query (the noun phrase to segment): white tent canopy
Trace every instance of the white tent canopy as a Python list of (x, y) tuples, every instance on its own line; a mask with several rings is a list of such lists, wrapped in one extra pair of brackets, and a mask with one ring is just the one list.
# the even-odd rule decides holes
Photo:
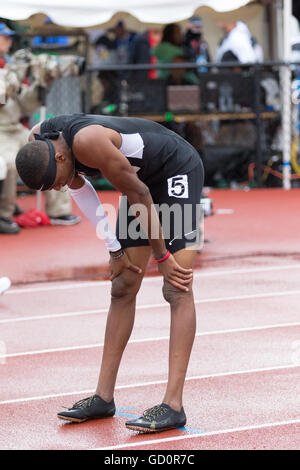
[(1, 4), (1, 17), (13, 20), (23, 20), (37, 13), (44, 13), (51, 17), (52, 21), (59, 25), (77, 27), (86, 27), (107, 22), (116, 12), (126, 12), (138, 18), (141, 22), (162, 24), (180, 21), (189, 18), (194, 12), (198, 8), (202, 6), (208, 6), (219, 12), (231, 11), (240, 8), (252, 0), (143, 0), (111, 0), (107, 1), (101, 0), (66, 0), (63, 2), (60, 0), (43, 1), (39, 0), (10, 0)]

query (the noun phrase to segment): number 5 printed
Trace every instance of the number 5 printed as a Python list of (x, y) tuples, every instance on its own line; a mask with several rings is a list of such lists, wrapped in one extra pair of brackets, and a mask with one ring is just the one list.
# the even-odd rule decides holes
[(184, 198), (188, 198), (189, 197), (188, 192), (188, 180), (187, 175), (178, 175), (168, 179), (168, 195), (172, 197)]

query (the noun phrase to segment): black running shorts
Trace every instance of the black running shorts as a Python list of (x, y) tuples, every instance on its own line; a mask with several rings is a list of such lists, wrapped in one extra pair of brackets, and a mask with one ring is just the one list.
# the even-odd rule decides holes
[[(186, 173), (182, 170), (181, 174), (172, 175), (158, 185), (149, 188), (155, 207), (158, 212), (167, 249), (172, 253), (174, 253), (182, 249), (201, 245), (203, 232), (200, 225), (202, 214), (200, 203), (204, 179), (204, 172), (201, 160), (199, 158), (199, 163), (193, 170)], [(116, 234), (121, 246), (125, 249), (130, 247), (149, 246), (148, 236), (144, 233), (138, 220), (139, 207), (135, 206), (130, 207), (127, 198), (123, 194), (120, 204), (117, 221)], [(152, 238), (156, 234), (152, 231)]]

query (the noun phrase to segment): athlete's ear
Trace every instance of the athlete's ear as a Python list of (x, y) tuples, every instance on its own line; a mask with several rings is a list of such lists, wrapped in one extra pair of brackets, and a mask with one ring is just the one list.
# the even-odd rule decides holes
[(66, 161), (66, 158), (64, 154), (60, 152), (56, 152), (55, 157), (56, 162), (62, 162)]

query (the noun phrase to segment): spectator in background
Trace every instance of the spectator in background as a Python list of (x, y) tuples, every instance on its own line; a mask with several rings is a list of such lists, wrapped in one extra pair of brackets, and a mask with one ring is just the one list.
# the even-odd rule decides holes
[(136, 35), (136, 33), (127, 30), (125, 26), (123, 21), (119, 21), (113, 29), (114, 34), (115, 38), (113, 42), (116, 53), (117, 64), (128, 64), (129, 62), (130, 49), (133, 41)]
[(101, 32), (91, 41), (94, 46), (94, 55), (92, 63), (93, 67), (100, 67), (103, 65), (109, 65), (113, 64), (114, 65), (117, 63), (116, 58), (116, 52), (114, 42), (114, 37), (112, 31), (105, 31), (101, 30)]
[[(216, 180), (240, 181), (241, 176), (251, 161), (252, 157), (252, 152), (257, 142), (257, 132), (253, 120), (238, 120), (230, 121), (223, 121), (221, 122), (216, 142), (218, 146), (224, 147), (224, 162), (222, 171), (219, 169), (215, 176)], [(257, 42), (252, 36), (246, 24), (241, 21), (236, 23), (221, 23), (220, 25), (225, 35), (217, 50), (216, 58), (217, 62), (255, 63), (261, 60), (262, 51), (258, 52)], [(219, 110), (224, 106), (232, 113), (234, 104), (233, 99), (233, 88), (230, 83), (225, 83), (220, 86), (219, 103)], [(238, 65), (234, 71), (239, 71)], [(228, 160), (226, 161), (226, 152)], [(232, 72), (232, 67), (229, 71)]]
[(248, 30), (250, 35), (251, 41), (252, 46), (254, 50), (256, 58), (256, 61), (261, 63), (262, 62), (264, 61), (264, 55), (263, 50), (261, 46), (258, 42), (256, 38), (252, 35), (251, 34), (249, 30)]
[(263, 55), (262, 50), (257, 41), (251, 34), (246, 24), (242, 22), (235, 23), (220, 23), (220, 26), (225, 35), (218, 47), (216, 57), (217, 62), (229, 62), (252, 63), (263, 60)]
[[(135, 32), (128, 31), (125, 27), (123, 21), (119, 21), (114, 27), (107, 30), (97, 30), (89, 33), (91, 42), (94, 46), (93, 66), (100, 67), (103, 65), (119, 65), (131, 63), (130, 57), (130, 53), (136, 34)], [(119, 72), (119, 76), (123, 77), (129, 74), (126, 72)]]
[[(4, 159), (6, 167), (6, 176), (2, 186), (2, 193), (0, 196), (0, 234), (19, 234), (20, 228), (12, 219), (15, 214), (16, 206), (17, 173), (15, 165), (15, 158), (20, 148), (27, 143), (29, 132), (20, 122), (21, 117), (25, 114), (30, 114), (41, 106), (39, 94), (39, 83), (35, 81), (30, 85), (21, 84), (18, 94), (13, 97), (7, 97), (4, 103), (0, 104), (0, 137), (1, 157)], [(58, 193), (50, 191), (46, 197), (46, 207), (47, 213), (52, 223), (63, 225), (72, 225), (79, 222), (80, 218), (70, 214), (71, 208), (71, 201), (68, 193)], [(0, 23), (0, 61), (1, 68), (5, 68), (10, 59), (8, 52), (12, 45), (12, 39), (15, 33), (7, 27), (4, 23)]]
[[(160, 43), (151, 51), (157, 58), (158, 63), (164, 64), (167, 63), (171, 63), (174, 57), (184, 55), (181, 31), (179, 25), (173, 23), (165, 26), (163, 30), (162, 39)], [(165, 78), (169, 76), (170, 71), (165, 69), (158, 69), (158, 78)]]
[[(151, 54), (151, 49), (157, 46), (161, 39), (161, 32), (154, 30), (148, 30), (144, 32), (137, 34), (132, 42), (130, 49), (129, 60), (129, 64), (155, 64), (157, 60), (155, 56)], [(132, 72), (131, 76), (135, 78), (146, 79), (153, 79), (157, 78), (157, 70), (153, 69), (151, 70), (141, 70)]]
[(209, 52), (208, 43), (204, 40), (203, 35), (203, 23), (202, 19), (198, 16), (194, 15), (189, 20), (183, 42), (187, 58), (192, 62), (197, 62), (203, 64), (210, 62), (210, 56)]
[(4, 68), (6, 64), (10, 62), (10, 57), (9, 52), (12, 46), (13, 41), (13, 37), (15, 34), (15, 32), (9, 29), (4, 23), (0, 23), (0, 68)]
[[(152, 52), (157, 58), (157, 62), (163, 64), (167, 64), (172, 63), (175, 57), (179, 57), (184, 56), (183, 40), (180, 27), (178, 24), (173, 23), (165, 26), (163, 30), (162, 40), (153, 50), (152, 48)], [(186, 72), (184, 78), (191, 84), (198, 84), (199, 81), (196, 75), (192, 72)], [(158, 69), (158, 78), (165, 79), (170, 75), (170, 70), (162, 69)]]
[(101, 102), (92, 107), (91, 114), (113, 114), (119, 106), (120, 98), (120, 86), (118, 74), (116, 71), (103, 70), (98, 73), (97, 77), (100, 82), (102, 87), (102, 91)]

